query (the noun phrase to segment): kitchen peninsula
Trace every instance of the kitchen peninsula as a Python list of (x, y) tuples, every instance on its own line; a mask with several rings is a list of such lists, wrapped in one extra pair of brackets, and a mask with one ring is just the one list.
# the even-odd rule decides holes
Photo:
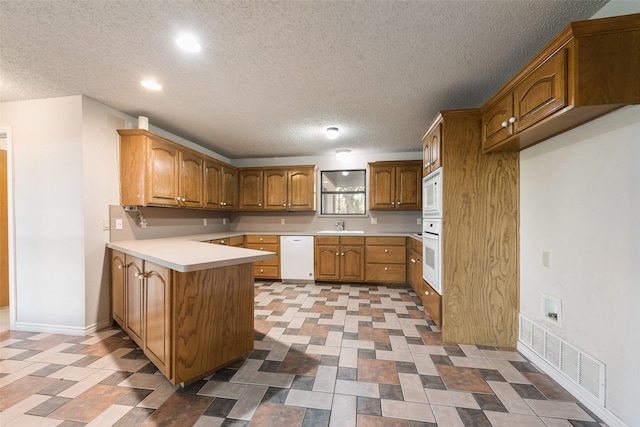
[(113, 242), (106, 244), (111, 250), (112, 317), (129, 335), (163, 374), (174, 384), (188, 385), (253, 350), (254, 318), (254, 281), (252, 263), (276, 257), (275, 253), (203, 243), (197, 236), (187, 237)]

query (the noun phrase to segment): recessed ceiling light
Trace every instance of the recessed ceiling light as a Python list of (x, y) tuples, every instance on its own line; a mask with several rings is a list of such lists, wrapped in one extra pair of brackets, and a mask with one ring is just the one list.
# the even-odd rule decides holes
[(151, 90), (153, 90), (158, 91), (162, 89), (162, 87), (158, 82), (151, 80), (145, 80), (141, 81), (142, 86)]
[(336, 139), (339, 135), (339, 129), (336, 127), (330, 127), (326, 129), (326, 131), (327, 137), (330, 139)]
[(177, 45), (184, 50), (193, 53), (201, 51), (201, 46), (197, 40), (193, 35), (189, 34), (181, 34), (176, 40)]

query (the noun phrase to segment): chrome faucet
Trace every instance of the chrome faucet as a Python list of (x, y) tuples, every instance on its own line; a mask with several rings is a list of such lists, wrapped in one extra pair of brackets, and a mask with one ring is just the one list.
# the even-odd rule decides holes
[(344, 220), (340, 220), (342, 221), (337, 222), (335, 225), (339, 227), (339, 231), (343, 231), (344, 229)]

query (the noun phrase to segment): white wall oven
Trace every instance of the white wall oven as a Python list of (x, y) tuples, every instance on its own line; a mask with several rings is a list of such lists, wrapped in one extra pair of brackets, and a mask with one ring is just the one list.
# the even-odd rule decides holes
[(442, 295), (442, 282), (441, 278), (442, 274), (442, 262), (441, 258), (442, 250), (442, 241), (441, 237), (442, 221), (442, 168), (439, 168), (423, 178), (422, 184), (423, 216), (422, 214), (423, 231), (422, 235), (423, 245), (423, 279), (436, 291)]
[(442, 243), (441, 236), (442, 219), (423, 219), (423, 232), (422, 236), (423, 246), (423, 279), (436, 291), (442, 295), (441, 264)]

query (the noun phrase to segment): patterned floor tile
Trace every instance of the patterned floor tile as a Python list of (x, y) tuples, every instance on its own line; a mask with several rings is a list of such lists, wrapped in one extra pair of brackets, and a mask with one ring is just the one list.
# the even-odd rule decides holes
[(443, 342), (440, 330), (424, 311), (416, 294), (405, 286), (255, 282), (254, 350), (249, 356), (183, 388), (172, 386), (120, 327), (108, 328), (85, 337), (6, 331), (0, 332), (0, 405), (3, 426), (106, 426), (129, 427), (144, 425), (218, 427), (274, 426), (279, 427), (359, 427), (376, 426), (437, 427), (495, 427), (504, 426), (541, 427), (600, 426), (600, 422), (565, 390), (518, 353), (508, 349)]

